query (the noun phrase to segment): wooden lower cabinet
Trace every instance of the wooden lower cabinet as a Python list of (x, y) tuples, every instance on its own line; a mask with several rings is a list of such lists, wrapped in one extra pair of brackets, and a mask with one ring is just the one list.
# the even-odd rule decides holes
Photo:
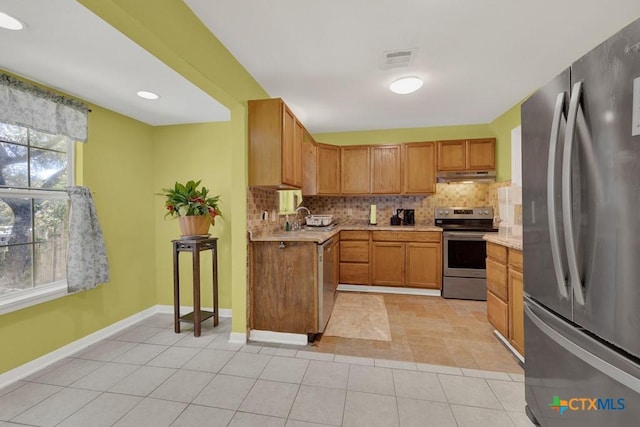
[(432, 243), (406, 243), (406, 286), (411, 287), (434, 289), (441, 289), (442, 266), (441, 259), (441, 245)]
[(522, 261), (522, 252), (518, 250), (493, 243), (488, 241), (487, 246), (486, 272), (487, 276), (487, 316), (489, 321), (510, 343), (520, 354), (524, 355), (524, 313)]
[(374, 242), (372, 244), (372, 285), (395, 286), (405, 286), (405, 243), (397, 242)]
[(389, 286), (401, 286), (434, 289), (441, 289), (442, 277), (441, 254), (441, 233), (435, 232), (373, 231), (372, 236), (372, 263), (371, 267), (372, 275), (372, 285)]
[(509, 338), (510, 342), (513, 346), (520, 354), (524, 355), (524, 317), (523, 284), (523, 275), (520, 271), (510, 268), (508, 273), (509, 277), (509, 293), (510, 297), (509, 306)]
[(370, 233), (367, 231), (347, 231), (340, 232), (340, 256), (339, 283), (368, 285), (370, 282), (370, 265), (369, 261), (370, 251)]
[(509, 310), (507, 302), (504, 301), (491, 292), (487, 292), (487, 316), (489, 321), (504, 337), (508, 337)]
[(252, 242), (251, 247), (251, 282), (249, 308), (250, 306), (250, 329), (292, 333), (316, 333), (318, 325), (317, 300), (317, 245), (312, 242), (284, 242), (284, 247), (278, 242)]

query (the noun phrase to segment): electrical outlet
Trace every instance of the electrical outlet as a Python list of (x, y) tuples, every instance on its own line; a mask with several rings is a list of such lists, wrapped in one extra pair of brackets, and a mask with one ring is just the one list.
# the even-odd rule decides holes
[(347, 216), (352, 216), (352, 210), (353, 209), (349, 208), (347, 210)]

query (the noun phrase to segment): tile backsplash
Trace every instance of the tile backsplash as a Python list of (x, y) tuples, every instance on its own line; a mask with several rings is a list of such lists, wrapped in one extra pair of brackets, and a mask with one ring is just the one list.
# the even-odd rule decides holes
[[(434, 208), (441, 206), (458, 206), (463, 207), (492, 206), (496, 216), (498, 211), (497, 188), (510, 185), (510, 180), (497, 183), (447, 184), (436, 184), (436, 194), (429, 196), (308, 196), (304, 197), (302, 205), (310, 209), (313, 214), (331, 214), (338, 220), (345, 220), (368, 221), (370, 205), (375, 204), (377, 208), (377, 218), (378, 224), (388, 223), (395, 210), (401, 208), (415, 209), (415, 216), (417, 224), (433, 224)], [(282, 229), (284, 225), (284, 217), (275, 216), (275, 222), (273, 215), (278, 211), (278, 195), (276, 190), (257, 188), (249, 188), (247, 193), (248, 213), (248, 229), (254, 232), (262, 232), (267, 233)], [(266, 221), (262, 219), (265, 210), (267, 217)]]

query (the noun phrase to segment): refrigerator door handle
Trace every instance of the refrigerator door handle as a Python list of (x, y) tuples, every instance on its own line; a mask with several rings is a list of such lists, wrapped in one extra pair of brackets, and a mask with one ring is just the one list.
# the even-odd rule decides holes
[(630, 374), (593, 354), (566, 337), (549, 325), (535, 313), (530, 303), (525, 303), (524, 308), (526, 317), (543, 333), (563, 348), (597, 370), (605, 374), (617, 382), (624, 385), (637, 393), (640, 393), (640, 379)]
[[(585, 299), (577, 263), (577, 257), (574, 238), (574, 229), (572, 207), (571, 171), (572, 163), (572, 152), (575, 136), (579, 110), (581, 110), (580, 101), (582, 90), (582, 82), (576, 82), (573, 87), (570, 100), (564, 144), (562, 170), (562, 208), (565, 244), (567, 255), (570, 282), (576, 302), (581, 306), (585, 306)], [(579, 112), (583, 117), (583, 111)]]
[(557, 95), (553, 116), (549, 146), (547, 172), (547, 202), (550, 240), (552, 257), (558, 290), (562, 298), (568, 298), (566, 276), (561, 260), (560, 255), (559, 237), (557, 227), (555, 196), (556, 179), (555, 178), (556, 153), (558, 142), (560, 138), (561, 122), (566, 120), (563, 113), (564, 106), (566, 98), (566, 92), (562, 92)]

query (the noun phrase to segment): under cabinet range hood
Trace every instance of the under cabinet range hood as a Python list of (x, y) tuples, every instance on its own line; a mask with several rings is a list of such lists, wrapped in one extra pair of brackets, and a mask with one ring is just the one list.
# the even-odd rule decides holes
[(481, 171), (441, 171), (437, 172), (436, 177), (438, 183), (452, 183), (475, 182), (496, 182), (496, 174), (495, 170), (483, 170)]

